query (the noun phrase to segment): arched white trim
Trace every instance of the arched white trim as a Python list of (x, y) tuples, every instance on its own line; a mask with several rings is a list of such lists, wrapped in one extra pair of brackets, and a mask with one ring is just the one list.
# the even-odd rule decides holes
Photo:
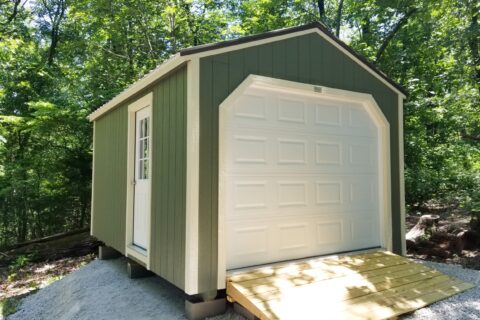
[(226, 205), (225, 197), (226, 182), (222, 174), (225, 167), (225, 156), (223, 152), (226, 144), (225, 134), (227, 118), (227, 109), (232, 108), (237, 99), (249, 89), (253, 88), (275, 90), (280, 92), (299, 93), (306, 96), (323, 97), (335, 100), (350, 101), (363, 105), (378, 129), (379, 145), (378, 151), (379, 177), (379, 192), (380, 224), (381, 246), (387, 250), (392, 251), (391, 191), (390, 150), (390, 125), (372, 95), (368, 94), (331, 88), (254, 75), (250, 75), (220, 104), (219, 115), (219, 157), (218, 222), (218, 276), (217, 283), (218, 289), (224, 289), (226, 278)]

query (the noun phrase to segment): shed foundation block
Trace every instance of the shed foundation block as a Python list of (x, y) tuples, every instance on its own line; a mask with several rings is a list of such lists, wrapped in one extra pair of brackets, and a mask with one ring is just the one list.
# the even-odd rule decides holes
[(121, 253), (111, 247), (107, 246), (99, 246), (98, 251), (98, 257), (100, 260), (104, 260), (115, 259), (121, 257), (122, 255)]
[(130, 260), (128, 261), (127, 262), (127, 271), (129, 278), (140, 278), (149, 277), (154, 275), (154, 273), (148, 270), (143, 266), (131, 260)]
[(213, 316), (219, 315), (225, 313), (226, 309), (226, 298), (219, 298), (214, 300), (197, 302), (192, 302), (185, 299), (185, 309), (188, 320), (198, 320)]

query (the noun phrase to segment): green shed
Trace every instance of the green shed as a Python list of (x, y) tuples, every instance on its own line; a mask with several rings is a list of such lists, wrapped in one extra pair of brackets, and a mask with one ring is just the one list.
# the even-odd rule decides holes
[(225, 291), (227, 270), (308, 257), (373, 248), (382, 248), (404, 255), (403, 107), (404, 91), (381, 72), (329, 32), (322, 24), (314, 23), (223, 42), (184, 49), (88, 116), (94, 125), (94, 143), (91, 234), (122, 254), (136, 261), (185, 292), (187, 299), (209, 300)]

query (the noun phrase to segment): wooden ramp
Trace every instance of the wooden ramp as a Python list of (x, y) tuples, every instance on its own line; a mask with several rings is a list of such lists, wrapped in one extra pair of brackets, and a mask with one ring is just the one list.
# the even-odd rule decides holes
[(401, 314), (410, 312), (468, 289), (475, 286), (444, 275), (440, 272), (391, 253), (382, 251), (338, 257), (319, 258), (264, 267), (230, 274), (227, 279), (227, 296), (230, 301), (237, 302), (260, 319), (383, 319), (393, 318)]

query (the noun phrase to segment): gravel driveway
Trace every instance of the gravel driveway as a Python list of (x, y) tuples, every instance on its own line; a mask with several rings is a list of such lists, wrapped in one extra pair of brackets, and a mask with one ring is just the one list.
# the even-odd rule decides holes
[[(136, 319), (140, 320), (167, 319), (186, 319), (184, 312), (184, 302), (181, 291), (170, 285), (158, 277), (154, 277), (139, 279), (129, 279), (126, 273), (125, 258), (115, 260), (105, 261), (96, 260), (84, 267), (23, 300), (18, 312), (8, 317), (8, 320), (35, 320), (106, 319), (125, 320)], [(443, 272), (476, 285), (475, 288), (417, 311), (403, 319), (480, 319), (480, 272), (455, 266), (436, 263), (426, 262), (424, 263)], [(211, 319), (214, 320), (239, 320), (244, 319), (230, 309), (223, 315)]]

